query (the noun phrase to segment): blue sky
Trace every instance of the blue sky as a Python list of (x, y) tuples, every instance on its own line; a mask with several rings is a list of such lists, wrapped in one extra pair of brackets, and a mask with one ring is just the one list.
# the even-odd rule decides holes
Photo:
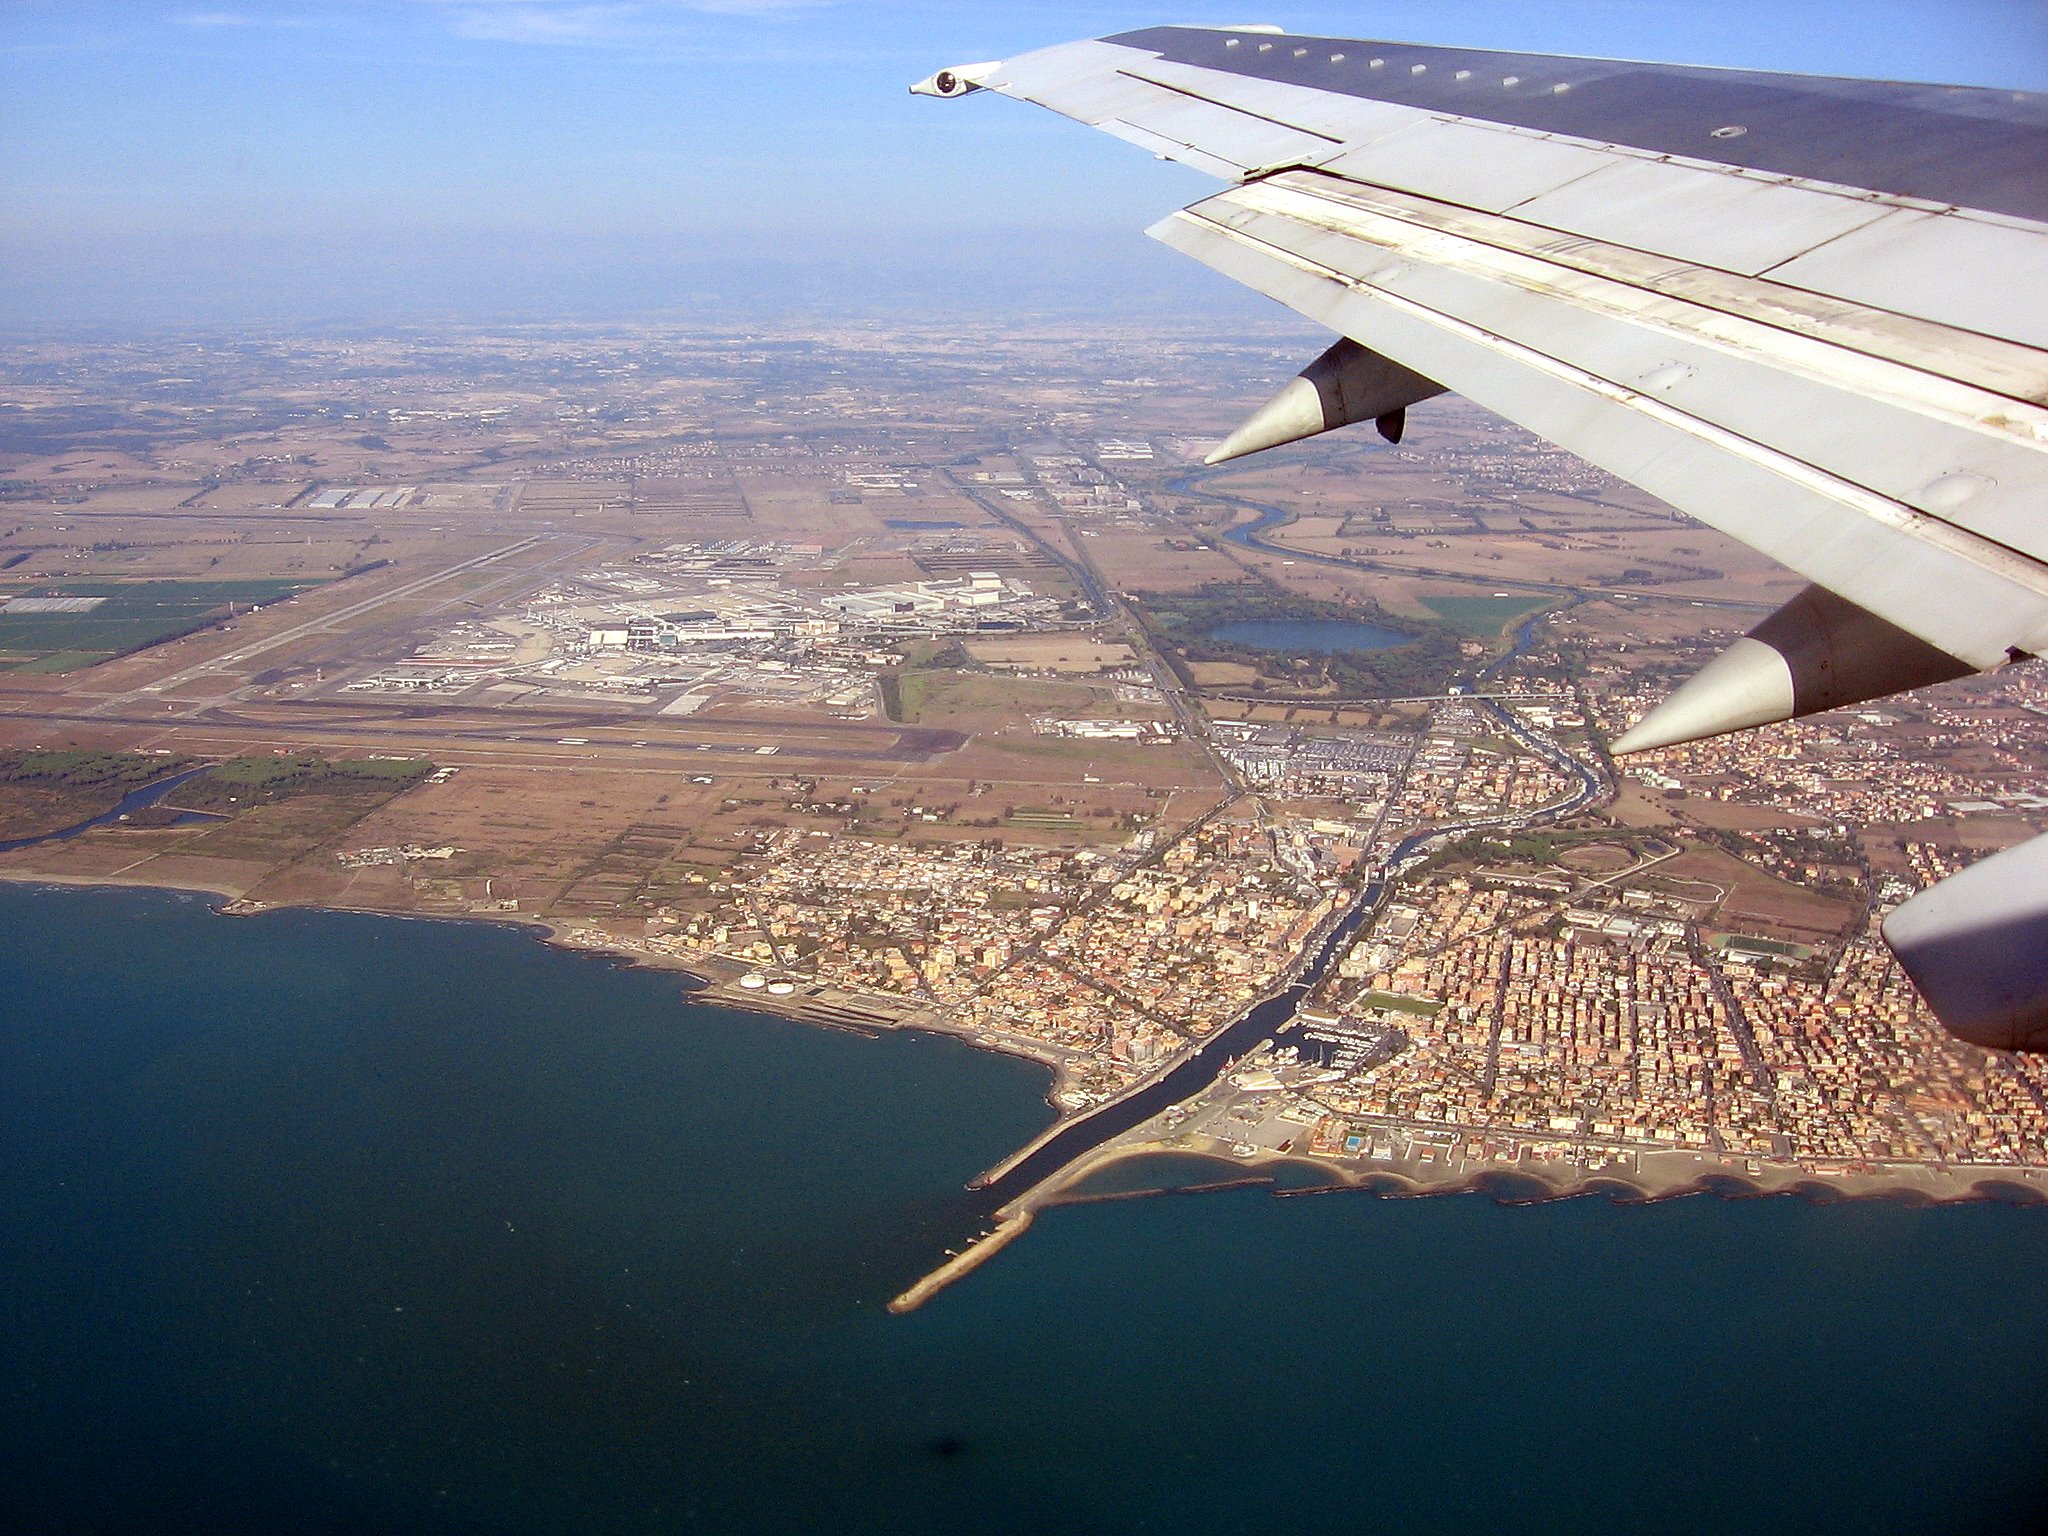
[(2048, 0), (1582, 0), (1569, 4), (1477, 0), (1195, 8), (1057, 3), (832, 3), (828, 0), (196, 0), (183, 4), (0, 0), (0, 252), (13, 276), (0, 291), (0, 318), (375, 314), (634, 309), (739, 293), (911, 305), (921, 297), (1118, 302), (1179, 293), (1167, 259), (1138, 235), (1144, 224), (1212, 184), (1045, 113), (991, 98), (939, 104), (906, 96), (905, 85), (935, 67), (1165, 20), (1275, 21), (1296, 31), (2048, 89)]

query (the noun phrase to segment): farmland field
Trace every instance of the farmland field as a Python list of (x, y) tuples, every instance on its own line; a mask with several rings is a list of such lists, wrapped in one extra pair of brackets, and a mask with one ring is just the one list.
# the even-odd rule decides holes
[(20, 598), (95, 598), (101, 600), (83, 611), (0, 611), (0, 671), (53, 672), (77, 670), (191, 632), (228, 615), (231, 606), (240, 611), (301, 592), (314, 583), (267, 580), (184, 581), (172, 580), (132, 582), (79, 580), (50, 583), (0, 595), (0, 602)]
[(1442, 620), (1473, 634), (1490, 635), (1505, 629), (1511, 624), (1554, 603), (1557, 599), (1541, 594), (1524, 593), (1505, 597), (1472, 597), (1427, 595), (1419, 599)]

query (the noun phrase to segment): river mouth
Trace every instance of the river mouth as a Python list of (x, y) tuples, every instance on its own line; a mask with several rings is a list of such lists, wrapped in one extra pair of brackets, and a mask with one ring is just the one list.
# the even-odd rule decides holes
[(0, 842), (0, 853), (11, 852), (53, 842), (67, 841), (94, 829), (155, 812), (148, 820), (138, 823), (155, 827), (193, 824), (225, 818), (215, 813), (159, 809), (159, 802), (183, 784), (210, 771), (210, 765), (200, 765), (149, 783), (122, 796), (113, 807), (76, 823), (41, 833)]
[(1231, 622), (1206, 631), (1204, 638), (1257, 650), (1294, 655), (1363, 653), (1393, 649), (1412, 642), (1417, 636), (1383, 626), (1355, 620), (1260, 619)]

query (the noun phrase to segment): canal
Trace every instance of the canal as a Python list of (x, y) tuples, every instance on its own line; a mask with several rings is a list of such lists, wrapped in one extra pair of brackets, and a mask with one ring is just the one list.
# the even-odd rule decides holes
[(1506, 728), (1578, 781), (1577, 788), (1562, 801), (1532, 815), (1461, 822), (1409, 834), (1393, 847), (1382, 869), (1318, 943), (1287, 986), (1256, 1003), (1156, 1079), (1054, 1129), (1039, 1144), (976, 1183), (983, 1209), (991, 1216), (1093, 1150), (1171, 1107), (1199, 1095), (1253, 1049), (1274, 1040), (1292, 1021), (1300, 1005), (1378, 907), (1386, 893), (1388, 878), (1430, 843), (1514, 821), (1518, 826), (1541, 825), (1573, 815), (1597, 798), (1602, 782), (1596, 773), (1531, 732), (1507, 710), (1490, 700), (1474, 700), (1491, 706)]

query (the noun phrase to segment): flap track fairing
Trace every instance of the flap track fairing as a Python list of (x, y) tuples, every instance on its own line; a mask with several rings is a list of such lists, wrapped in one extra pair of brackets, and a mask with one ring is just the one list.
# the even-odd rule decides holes
[(1692, 677), (1611, 745), (1618, 756), (1686, 743), (1754, 726), (1776, 723), (1966, 676), (1975, 668), (1823, 587), (1812, 584)]
[(1329, 348), (1231, 434), (1205, 461), (1213, 465), (1362, 421), (1373, 420), (1387, 442), (1399, 442), (1404, 431), (1406, 407), (1446, 392), (1444, 387), (1346, 337)]

